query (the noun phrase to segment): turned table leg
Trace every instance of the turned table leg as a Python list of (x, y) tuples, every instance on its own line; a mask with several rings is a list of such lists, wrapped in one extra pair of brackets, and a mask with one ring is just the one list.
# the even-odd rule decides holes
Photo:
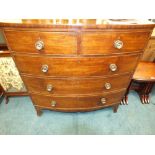
[(124, 99), (122, 99), (120, 104), (123, 105), (128, 105), (128, 94), (125, 94), (123, 98)]
[(37, 116), (41, 116), (42, 112), (41, 108), (35, 106), (36, 112), (37, 112)]
[(118, 109), (119, 105), (119, 104), (115, 105), (113, 107), (113, 112), (116, 113)]
[(123, 98), (124, 99), (122, 99), (120, 104), (123, 105), (128, 105), (128, 96), (131, 86), (131, 85), (133, 81), (132, 79), (129, 85)]
[(146, 82), (138, 93), (141, 101), (143, 105), (144, 104), (149, 104), (150, 100), (149, 99), (149, 94), (151, 93), (154, 83), (152, 82)]

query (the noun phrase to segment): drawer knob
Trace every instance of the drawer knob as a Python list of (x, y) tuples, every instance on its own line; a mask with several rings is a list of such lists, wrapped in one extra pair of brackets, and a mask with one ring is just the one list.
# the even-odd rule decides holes
[(48, 71), (48, 65), (42, 65), (41, 69), (43, 73), (49, 72)]
[(40, 40), (38, 40), (35, 44), (35, 48), (40, 51), (41, 50), (44, 48), (44, 42)]
[(114, 72), (115, 71), (117, 70), (117, 65), (115, 64), (110, 64), (109, 69), (110, 67), (110, 70)]
[(121, 40), (118, 40), (114, 41), (114, 46), (115, 48), (120, 49), (123, 47), (123, 42)]
[(111, 89), (111, 84), (109, 83), (105, 83), (105, 87), (107, 90)]
[(51, 84), (48, 84), (47, 86), (47, 90), (48, 92), (52, 91), (53, 87)]
[(101, 98), (101, 103), (104, 104), (106, 103), (106, 98)]
[(51, 106), (54, 107), (56, 106), (56, 101), (52, 100), (54, 101), (51, 101)]

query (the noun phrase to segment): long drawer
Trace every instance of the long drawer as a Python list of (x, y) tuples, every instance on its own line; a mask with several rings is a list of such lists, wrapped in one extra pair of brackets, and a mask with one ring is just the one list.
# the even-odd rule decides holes
[(98, 107), (104, 107), (109, 106), (113, 104), (116, 104), (120, 102), (124, 94), (124, 90), (120, 90), (122, 91), (119, 91), (111, 93), (102, 94), (94, 96), (93, 95), (89, 96), (76, 96), (72, 97), (56, 96), (54, 97), (36, 94), (31, 94), (31, 97), (35, 106), (39, 106), (52, 109), (59, 110), (63, 110), (69, 111), (70, 109), (78, 111), (77, 110), (79, 109), (90, 108), (90, 109)]
[(26, 82), (27, 87), (30, 92), (39, 92), (45, 94), (54, 94), (52, 95), (59, 94), (83, 94), (90, 94), (108, 92), (110, 91), (122, 89), (127, 87), (129, 83), (130, 77), (129, 73), (124, 75), (119, 75), (110, 77), (102, 78), (98, 77), (100, 78), (45, 78), (29, 76), (21, 76), (25, 84)]
[(14, 51), (18, 53), (23, 53), (23, 52), (27, 53), (40, 54), (76, 54), (77, 52), (77, 42), (76, 33), (74, 32), (50, 32), (32, 31), (26, 31), (10, 30), (6, 30), (5, 33), (9, 46), (10, 47), (12, 51)]
[(133, 71), (135, 68), (140, 55), (138, 54), (130, 55), (117, 56), (95, 57), (42, 57), (42, 56), (14, 55), (14, 56), (17, 66), (21, 73), (36, 75), (47, 76), (70, 76), (77, 76), (81, 77), (88, 76), (101, 76), (118, 74)]
[(81, 54), (100, 54), (119, 53), (130, 52), (139, 51), (143, 50), (145, 47), (150, 35), (150, 31), (140, 32), (130, 32), (132, 31), (124, 32), (111, 32), (105, 31), (107, 32), (86, 32), (82, 33), (81, 38)]

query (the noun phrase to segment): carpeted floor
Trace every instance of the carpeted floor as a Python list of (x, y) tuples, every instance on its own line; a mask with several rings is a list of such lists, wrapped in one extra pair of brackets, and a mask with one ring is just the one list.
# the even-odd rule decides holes
[(40, 118), (37, 116), (31, 101), (29, 97), (16, 97), (10, 98), (9, 104), (7, 106), (3, 101), (0, 105), (0, 135), (8, 135), (12, 134), (15, 135), (20, 134), (18, 135), (25, 134), (32, 135), (36, 134), (67, 135), (78, 135), (82, 134), (86, 135), (90, 135), (111, 134), (109, 135), (118, 134), (155, 134), (155, 89), (154, 87), (151, 97), (151, 103), (148, 105), (142, 105), (139, 100), (138, 95), (133, 91), (130, 92), (129, 99), (129, 105), (125, 106), (120, 105), (117, 113), (113, 113), (112, 109), (108, 108), (96, 111), (83, 113), (64, 113), (45, 110)]

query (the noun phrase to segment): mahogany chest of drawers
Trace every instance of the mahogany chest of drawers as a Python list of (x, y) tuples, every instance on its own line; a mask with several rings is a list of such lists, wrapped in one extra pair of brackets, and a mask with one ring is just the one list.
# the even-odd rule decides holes
[(4, 33), (8, 45), (17, 67), (24, 82), (28, 90), (28, 91), (38, 115), (41, 115), (41, 110), (46, 109), (68, 112), (87, 111), (95, 110), (111, 106), (116, 113), (118, 106), (122, 99), (129, 84), (134, 71), (153, 30), (154, 24), (126, 24), (98, 24), (85, 25), (87, 24), (76, 25), (58, 24), (60, 25), (48, 24), (17, 23), (12, 24), (8, 23), (0, 23), (0, 26)]

